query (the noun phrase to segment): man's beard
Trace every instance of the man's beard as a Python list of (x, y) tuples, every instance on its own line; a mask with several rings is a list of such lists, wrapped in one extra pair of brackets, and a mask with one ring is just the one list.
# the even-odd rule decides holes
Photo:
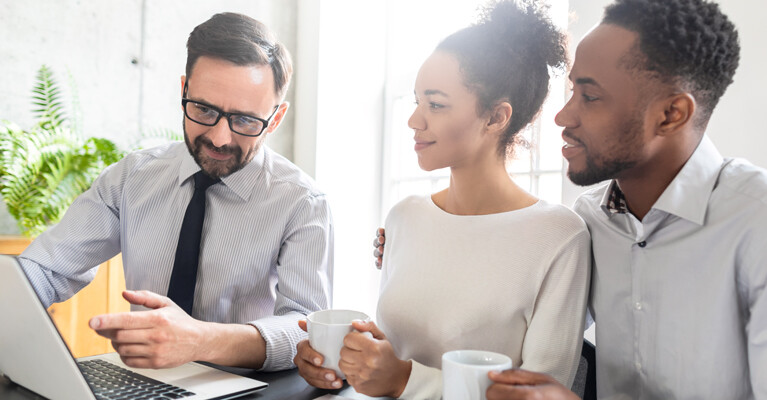
[(567, 177), (575, 184), (581, 186), (589, 186), (607, 180), (616, 178), (619, 173), (635, 166), (637, 162), (632, 160), (619, 160), (617, 159), (605, 160), (598, 166), (591, 158), (587, 158), (586, 163), (586, 169), (578, 172), (568, 172)]
[[(258, 146), (254, 146), (244, 158), (243, 156), (242, 149), (236, 145), (217, 147), (206, 137), (203, 134), (195, 138), (193, 147), (190, 141), (184, 125), (184, 138), (188, 151), (195, 161), (206, 174), (213, 178), (222, 178), (240, 170), (253, 158)], [(211, 158), (204, 153), (203, 147), (207, 147), (210, 149), (222, 154), (230, 154), (234, 156), (224, 161), (215, 160)]]
[(617, 179), (622, 172), (632, 168), (638, 163), (638, 156), (642, 150), (641, 136), (643, 131), (643, 125), (640, 121), (640, 119), (636, 117), (624, 123), (619, 130), (625, 133), (618, 143), (602, 155), (590, 155), (588, 147), (584, 147), (586, 166), (584, 170), (576, 172), (570, 172), (568, 169), (568, 178), (575, 184), (581, 186), (589, 186), (606, 180)]

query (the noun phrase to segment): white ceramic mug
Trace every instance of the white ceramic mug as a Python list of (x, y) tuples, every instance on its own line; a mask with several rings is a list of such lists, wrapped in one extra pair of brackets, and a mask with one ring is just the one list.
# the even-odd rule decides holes
[(307, 315), (307, 328), (311, 347), (316, 351), (323, 355), (323, 367), (334, 370), (339, 378), (344, 379), (345, 375), (340, 370), (338, 364), (340, 360), (340, 351), (343, 346), (343, 340), (346, 335), (354, 330), (351, 324), (353, 320), (369, 321), (369, 317), (364, 313), (358, 311), (346, 310), (330, 310), (317, 311)]
[(471, 350), (456, 350), (444, 353), (442, 357), (443, 392), (443, 400), (486, 400), (486, 392), (491, 383), (487, 373), (494, 370), (503, 370), (511, 368), (512, 360), (506, 355), (487, 351)]

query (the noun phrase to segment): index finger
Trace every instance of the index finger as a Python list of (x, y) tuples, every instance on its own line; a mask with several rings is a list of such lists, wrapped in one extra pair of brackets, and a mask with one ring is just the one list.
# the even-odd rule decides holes
[(89, 322), (89, 325), (92, 329), (97, 330), (124, 329), (143, 329), (152, 328), (154, 325), (151, 320), (150, 312), (125, 312), (123, 313), (104, 314), (93, 317)]

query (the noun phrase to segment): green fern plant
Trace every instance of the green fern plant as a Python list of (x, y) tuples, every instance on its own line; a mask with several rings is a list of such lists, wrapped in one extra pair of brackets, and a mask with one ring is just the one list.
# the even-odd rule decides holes
[(85, 139), (81, 133), (74, 131), (61, 103), (61, 92), (50, 69), (44, 65), (38, 71), (31, 101), (35, 107), (33, 112), (38, 122), (31, 128), (26, 130), (7, 120), (0, 120), (0, 192), (11, 216), (17, 220), (20, 231), (26, 236), (35, 236), (51, 225), (57, 223), (77, 196), (88, 189), (103, 168), (121, 159), (125, 154), (111, 140), (93, 137)]

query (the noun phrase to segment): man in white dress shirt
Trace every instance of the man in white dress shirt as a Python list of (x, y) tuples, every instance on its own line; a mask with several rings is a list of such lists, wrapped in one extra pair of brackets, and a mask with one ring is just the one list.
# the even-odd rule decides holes
[[(330, 211), (324, 195), (306, 174), (264, 145), (265, 137), (276, 130), (289, 108), (284, 98), (292, 72), (291, 59), (286, 49), (262, 23), (243, 15), (223, 12), (195, 28), (189, 37), (186, 73), (180, 80), (185, 141), (133, 153), (105, 170), (87, 191), (74, 202), (60, 223), (39, 236), (18, 259), (45, 305), (67, 299), (94, 279), (97, 265), (122, 252), (127, 289), (123, 296), (137, 309), (150, 311), (93, 316), (90, 326), (109, 339), (127, 366), (145, 368), (171, 367), (195, 360), (270, 370), (291, 368), (297, 342), (306, 337), (297, 322), (309, 312), (330, 307), (332, 285), (333, 235)], [(202, 200), (197, 226), (199, 234), (189, 235), (187, 220), (193, 203)], [(193, 248), (190, 265), (177, 262)], [(196, 245), (181, 247), (190, 237), (197, 241)], [(174, 284), (180, 295), (172, 302)]]
[[(767, 399), (767, 172), (740, 159), (724, 159), (704, 133), (711, 114), (732, 79), (739, 61), (738, 35), (733, 25), (714, 3), (701, 0), (619, 0), (606, 8), (604, 20), (579, 43), (570, 77), (574, 87), (573, 96), (555, 119), (563, 127), (564, 155), (569, 160), (568, 177), (580, 186), (610, 181), (581, 195), (574, 208), (584, 218), (592, 235), (594, 263), (589, 308), (596, 322), (598, 398), (614, 399)], [(578, 398), (548, 376), (512, 369), (492, 376), (497, 383), (488, 392), (488, 399)]]

